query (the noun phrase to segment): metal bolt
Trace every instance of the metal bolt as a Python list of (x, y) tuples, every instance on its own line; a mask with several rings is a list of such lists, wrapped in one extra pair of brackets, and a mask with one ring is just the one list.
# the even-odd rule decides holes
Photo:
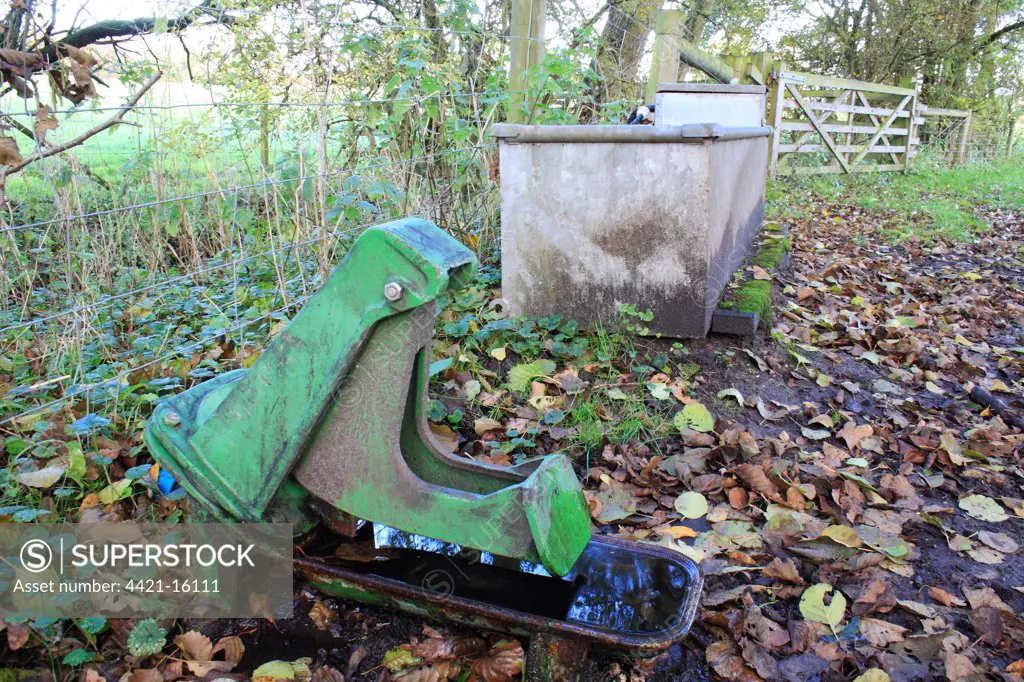
[(387, 301), (392, 302), (398, 301), (403, 296), (403, 289), (402, 285), (396, 282), (389, 282), (385, 284), (384, 291), (384, 295)]
[(164, 414), (163, 419), (164, 424), (170, 427), (177, 427), (181, 422), (181, 418), (179, 414), (172, 411), (170, 411)]

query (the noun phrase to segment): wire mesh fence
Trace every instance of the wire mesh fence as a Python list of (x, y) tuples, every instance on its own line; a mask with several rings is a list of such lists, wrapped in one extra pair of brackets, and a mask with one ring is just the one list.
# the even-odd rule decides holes
[[(91, 47), (101, 64), (92, 70), (98, 97), (73, 104), (44, 84), (31, 98), (3, 98), (2, 124), (26, 134), (21, 155), (33, 161), (21, 172), (4, 174), (0, 243), (0, 434), (50, 427), (100, 413), (106, 418), (129, 419), (163, 394), (220, 371), (252, 362), (272, 334), (312, 295), (365, 227), (405, 216), (426, 216), (486, 257), (497, 245), (496, 145), (485, 135), (489, 124), (503, 116), (509, 95), (507, 68), (510, 37), (507, 17), (492, 9), (399, 21), (342, 3), (312, 2), (289, 7), (202, 8), (201, 40), (187, 41), (169, 33)], [(601, 47), (599, 23), (585, 28), (568, 23), (549, 45), (546, 62), (526, 81), (535, 102), (530, 123), (576, 121), (589, 91), (604, 78), (593, 67)], [(647, 59), (653, 37), (651, 26), (627, 17), (621, 36), (640, 45), (638, 62)], [(612, 102), (598, 119), (616, 122), (633, 102)], [(161, 0), (160, 7), (191, 16), (197, 7), (177, 0)], [(643, 65), (629, 65), (634, 86), (643, 82)], [(43, 119), (53, 122), (42, 137), (31, 134)]]

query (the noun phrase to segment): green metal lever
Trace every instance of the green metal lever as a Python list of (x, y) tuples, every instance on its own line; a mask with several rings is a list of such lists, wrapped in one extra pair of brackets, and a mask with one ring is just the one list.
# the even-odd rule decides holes
[(155, 460), (201, 503), (219, 518), (261, 521), (275, 497), (311, 494), (337, 509), (363, 519), (507, 557), (541, 562), (558, 576), (567, 573), (590, 539), (590, 520), (580, 486), (568, 460), (562, 454), (531, 460), (509, 469), (451, 455), (435, 442), (425, 417), (429, 354), (437, 301), (446, 291), (462, 285), (475, 271), (476, 261), (472, 253), (429, 221), (408, 218), (366, 231), (325, 283), (248, 370), (235, 370), (199, 385), (158, 405), (144, 435)]

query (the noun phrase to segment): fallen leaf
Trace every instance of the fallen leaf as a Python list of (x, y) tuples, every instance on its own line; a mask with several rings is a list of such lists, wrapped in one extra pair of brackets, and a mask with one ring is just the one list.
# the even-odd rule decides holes
[(322, 630), (327, 630), (331, 623), (337, 620), (336, 614), (325, 601), (321, 599), (317, 599), (312, 606), (307, 614), (307, 616), (317, 629)]
[(991, 606), (969, 611), (968, 618), (972, 627), (983, 641), (993, 647), (998, 646), (1004, 635), (1003, 619), (1000, 610)]
[(859, 625), (860, 631), (868, 641), (875, 646), (881, 648), (887, 648), (889, 644), (904, 641), (907, 629), (901, 626), (882, 620), (866, 617), (861, 617)]
[(849, 450), (855, 450), (863, 439), (873, 435), (874, 431), (870, 425), (864, 424), (858, 426), (851, 420), (846, 422), (838, 434), (838, 436), (844, 440)]
[(504, 428), (500, 422), (494, 419), (485, 417), (475, 419), (474, 424), (474, 430), (478, 436), (482, 436), (489, 431), (496, 430), (503, 430)]
[(890, 682), (890, 676), (885, 672), (877, 668), (871, 668), (854, 678), (853, 682)]
[(29, 487), (43, 489), (50, 488), (62, 479), (68, 468), (62, 465), (45, 466), (40, 469), (19, 474), (16, 477), (19, 482)]
[(946, 652), (944, 660), (946, 677), (951, 681), (967, 678), (974, 678), (978, 673), (976, 668), (966, 655), (950, 652)]
[(1013, 611), (995, 592), (992, 588), (988, 587), (977, 588), (963, 587), (962, 589), (969, 604), (972, 609), (978, 609), (990, 606), (1006, 612), (1013, 613)]
[(736, 400), (740, 407), (744, 407), (745, 405), (743, 396), (741, 392), (734, 388), (728, 388), (718, 392), (716, 397), (721, 400), (727, 397), (730, 397)]
[(539, 377), (543, 377), (552, 373), (555, 369), (555, 363), (550, 360), (543, 359), (527, 363), (516, 365), (509, 370), (507, 379), (510, 390), (520, 392), (529, 388), (531, 381)]
[(132, 481), (128, 479), (123, 479), (112, 483), (96, 493), (99, 503), (106, 505), (111, 504), (130, 495), (132, 491)]
[(897, 600), (897, 603), (906, 610), (918, 616), (925, 618), (935, 618), (937, 614), (934, 608), (923, 603), (911, 600), (901, 600)]
[(673, 419), (673, 423), (680, 432), (687, 430), (702, 432), (709, 432), (713, 430), (714, 426), (714, 419), (706, 407), (702, 404), (698, 402), (692, 402), (683, 406), (682, 410), (676, 414)]
[(594, 520), (602, 524), (607, 524), (627, 518), (636, 512), (637, 500), (631, 489), (624, 484), (612, 479), (608, 484), (592, 495), (601, 503)]
[(1009, 517), (998, 503), (993, 499), (984, 495), (976, 494), (964, 497), (959, 500), (958, 506), (968, 515), (980, 520), (992, 522), (1001, 522), (1007, 520)]
[(458, 435), (448, 426), (444, 424), (438, 424), (430, 423), (430, 429), (434, 437), (441, 446), (447, 451), (451, 453), (457, 452), (459, 447), (458, 442), (459, 442)]
[(519, 641), (499, 640), (487, 653), (476, 660), (473, 664), (473, 672), (480, 676), (484, 682), (511, 682), (520, 678), (524, 664), (525, 654)]
[(931, 598), (947, 607), (959, 607), (966, 606), (966, 602), (958, 597), (937, 587), (932, 586), (928, 588), (928, 593)]
[(819, 583), (805, 589), (801, 597), (799, 605), (800, 611), (804, 618), (809, 621), (824, 623), (835, 629), (842, 622), (846, 607), (846, 599), (841, 592), (835, 592), (830, 603), (826, 605), (824, 601), (825, 595), (833, 591), (833, 587), (825, 583)]
[(826, 537), (842, 545), (852, 548), (860, 547), (863, 543), (860, 537), (855, 529), (851, 527), (842, 525), (831, 525), (821, 532), (821, 536)]
[(775, 558), (767, 565), (762, 573), (766, 577), (778, 579), (798, 585), (806, 584), (804, 579), (800, 576), (796, 566), (792, 559), (787, 559)]
[(708, 508), (708, 503), (706, 498), (698, 492), (687, 491), (677, 497), (674, 504), (675, 509), (686, 519), (696, 519), (702, 517), (707, 514)]
[(985, 530), (981, 530), (977, 536), (980, 541), (993, 549), (1005, 554), (1011, 554), (1016, 553), (1019, 549), (1019, 545), (1010, 536), (1003, 533), (996, 533)]

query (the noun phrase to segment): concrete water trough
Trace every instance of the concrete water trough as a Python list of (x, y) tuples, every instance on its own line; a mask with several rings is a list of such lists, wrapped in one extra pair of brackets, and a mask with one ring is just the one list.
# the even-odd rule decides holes
[(512, 314), (534, 317), (558, 314), (587, 323), (616, 323), (623, 303), (654, 314), (650, 331), (672, 337), (702, 337), (708, 332), (719, 297), (762, 225), (769, 126), (731, 126), (707, 123), (676, 126), (530, 126), (499, 124), (491, 128), (500, 145), (503, 295)]

